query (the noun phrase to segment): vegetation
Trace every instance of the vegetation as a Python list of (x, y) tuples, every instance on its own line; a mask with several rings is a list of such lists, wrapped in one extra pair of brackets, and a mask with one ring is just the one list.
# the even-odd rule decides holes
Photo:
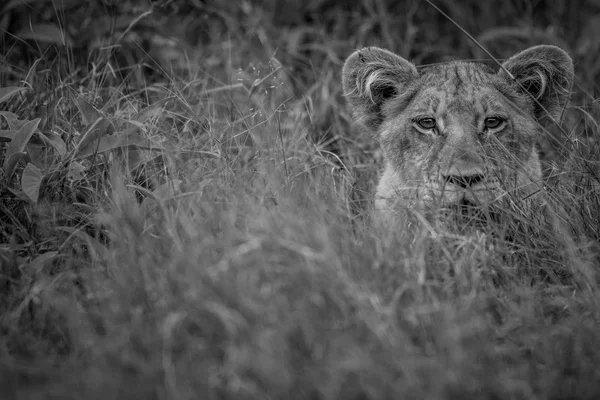
[(344, 60), (354, 49), (369, 45), (388, 48), (422, 65), (454, 59), (488, 59), (484, 52), (432, 6), (419, 0), (303, 1), (286, 0), (81, 2), (77, 0), (13, 0), (0, 4), (0, 33), (3, 56), (0, 65), (0, 382), (1, 398), (292, 399), (600, 399), (600, 297), (599, 282), (600, 196), (597, 133), (600, 120), (597, 97), (600, 6), (594, 0), (521, 2), (437, 1), (436, 5), (499, 59), (535, 43), (557, 44), (573, 55), (578, 76), (563, 128), (551, 127), (541, 143), (551, 209), (540, 215), (524, 215), (509, 205), (498, 212), (503, 216), (478, 225), (460, 220), (448, 229), (423, 222), (384, 232), (369, 222), (370, 190), (381, 160), (375, 138), (367, 137), (351, 123), (341, 91), (340, 72)]

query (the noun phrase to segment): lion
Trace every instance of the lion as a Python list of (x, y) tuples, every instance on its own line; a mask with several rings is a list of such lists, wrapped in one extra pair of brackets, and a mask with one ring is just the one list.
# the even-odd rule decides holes
[(574, 72), (572, 59), (563, 49), (549, 45), (539, 45), (527, 49), (507, 59), (497, 71), (481, 63), (456, 61), (419, 68), (405, 59), (387, 50), (375, 47), (363, 48), (350, 55), (343, 66), (342, 77), (344, 94), (354, 119), (368, 133), (378, 138), (385, 163), (375, 194), (375, 212), (386, 219), (407, 209), (420, 210), (457, 205), (484, 207), (507, 198), (518, 203), (543, 198), (543, 178), (537, 144), (544, 131), (543, 126), (550, 121), (559, 122), (568, 103)]

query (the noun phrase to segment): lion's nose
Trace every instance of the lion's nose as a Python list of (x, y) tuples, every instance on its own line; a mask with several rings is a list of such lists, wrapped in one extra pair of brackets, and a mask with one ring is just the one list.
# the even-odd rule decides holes
[(468, 188), (473, 186), (483, 181), (484, 180), (484, 176), (480, 174), (475, 174), (471, 175), (444, 175), (444, 180), (445, 178), (446, 183), (452, 184), (458, 186), (462, 188)]

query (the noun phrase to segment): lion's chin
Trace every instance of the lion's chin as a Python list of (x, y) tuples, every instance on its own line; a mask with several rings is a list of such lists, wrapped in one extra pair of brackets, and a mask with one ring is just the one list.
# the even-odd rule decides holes
[(480, 202), (478, 202), (471, 198), (465, 196), (460, 198), (456, 201), (448, 204), (445, 208), (449, 208), (450, 210), (454, 211), (458, 214), (465, 215), (469, 215), (480, 212), (485, 206)]
[(442, 202), (437, 210), (438, 219), (447, 222), (452, 222), (460, 226), (477, 226), (486, 225), (490, 217), (490, 203), (486, 197), (480, 196), (474, 196), (470, 193), (465, 192), (451, 197), (444, 197)]
[(438, 216), (433, 218), (436, 220), (443, 223), (448, 226), (453, 226), (460, 230), (464, 228), (467, 229), (475, 227), (481, 227), (486, 225), (488, 220), (488, 209), (485, 204), (478, 202), (473, 199), (466, 196), (463, 196), (452, 202), (447, 202), (434, 213)]

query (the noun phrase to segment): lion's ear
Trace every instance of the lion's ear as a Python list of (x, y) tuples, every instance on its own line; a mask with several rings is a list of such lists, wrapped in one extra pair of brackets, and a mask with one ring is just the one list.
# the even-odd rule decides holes
[(385, 102), (403, 91), (403, 87), (418, 75), (417, 71), (414, 65), (403, 58), (386, 50), (375, 47), (369, 47), (354, 52), (345, 62), (342, 73), (343, 88), (351, 110), (356, 121), (363, 124), (369, 129), (376, 130), (383, 120), (381, 112), (382, 106)]
[[(510, 72), (519, 84), (517, 90), (531, 96), (534, 100), (534, 115), (537, 120), (543, 120), (548, 114), (558, 123), (570, 97), (570, 92), (574, 75), (573, 62), (569, 55), (559, 47), (548, 45), (538, 45), (525, 50), (513, 56), (504, 62), (503, 67)], [(502, 68), (498, 73), (506, 78), (506, 73)]]

